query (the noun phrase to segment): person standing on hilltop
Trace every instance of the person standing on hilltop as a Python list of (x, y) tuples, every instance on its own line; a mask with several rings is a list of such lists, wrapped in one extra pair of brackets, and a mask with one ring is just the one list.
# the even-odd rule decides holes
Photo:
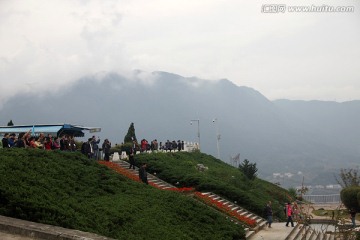
[(271, 225), (273, 221), (272, 218), (273, 214), (271, 204), (272, 204), (270, 200), (265, 207), (264, 213), (266, 218), (266, 224), (264, 225), (268, 225), (269, 228), (271, 228)]
[(85, 155), (90, 159), (94, 158), (93, 157), (92, 141), (94, 139), (90, 138), (89, 137), (88, 141), (83, 143), (81, 148), (81, 152)]
[(8, 140), (9, 137), (9, 133), (5, 133), (4, 138), (3, 136), (2, 142), (3, 148), (10, 148), (10, 146)]
[(129, 151), (129, 164), (130, 162), (129, 169), (133, 168), (134, 170), (135, 168), (135, 158), (134, 160), (135, 151), (134, 147), (131, 147)]
[(109, 161), (110, 157), (111, 142), (107, 139), (105, 139), (102, 145), (102, 149), (104, 153), (104, 159), (105, 161)]
[(99, 148), (98, 144), (100, 143), (100, 139), (98, 136), (97, 140), (95, 136), (92, 136), (92, 143), (91, 141), (93, 152), (93, 156), (92, 156), (95, 160), (99, 160)]

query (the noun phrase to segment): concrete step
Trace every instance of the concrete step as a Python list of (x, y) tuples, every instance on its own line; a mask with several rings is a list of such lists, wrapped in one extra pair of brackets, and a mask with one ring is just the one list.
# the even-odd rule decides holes
[(211, 192), (202, 192), (204, 193), (200, 193), (203, 195), (211, 195)]
[(335, 235), (333, 233), (331, 236), (330, 234), (329, 240), (335, 240)]
[[(320, 232), (315, 230), (309, 226), (305, 226), (301, 224), (297, 224), (290, 233), (285, 239), (286, 240), (335, 240), (335, 235), (333, 234)], [(291, 228), (289, 227), (285, 227), (286, 229)]]
[(272, 227), (271, 228), (265, 227), (263, 228), (259, 231), (253, 234), (251, 237), (245, 239), (250, 240), (282, 240), (286, 239), (286, 238), (294, 228), (285, 227), (285, 223), (283, 222), (275, 222), (271, 225)]
[[(211, 197), (213, 200), (223, 204), (223, 205), (227, 207), (233, 211), (235, 211), (241, 216), (243, 216), (256, 221), (257, 225), (253, 230), (257, 231), (265, 226), (266, 220), (259, 216), (244, 209), (232, 202), (219, 196), (219, 195), (207, 192), (207, 193), (202, 194), (205, 196)], [(251, 234), (253, 233), (248, 233)]]
[(307, 237), (309, 227), (302, 225), (300, 228), (300, 229), (297, 234), (293, 240), (301, 240), (305, 238), (306, 240), (306, 235)]
[(249, 239), (256, 234), (256, 232), (247, 228), (246, 230), (245, 228), (245, 234), (246, 232), (245, 237), (247, 239)]
[[(286, 238), (285, 240), (291, 240), (295, 239), (295, 238), (299, 232), (302, 228), (302, 225), (298, 224), (293, 228), (292, 229), (290, 233)], [(284, 222), (284, 226), (285, 228), (289, 228), (291, 227), (286, 227)]]
[(308, 230), (308, 232), (309, 238), (307, 239), (312, 240), (320, 240), (317, 238), (321, 235), (319, 234), (314, 230), (312, 229), (310, 230)]

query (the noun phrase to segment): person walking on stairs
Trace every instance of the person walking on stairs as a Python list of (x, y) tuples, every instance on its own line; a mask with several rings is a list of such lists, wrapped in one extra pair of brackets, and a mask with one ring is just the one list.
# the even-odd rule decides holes
[(266, 221), (265, 226), (269, 225), (268, 226), (270, 229), (271, 227), (271, 225), (273, 221), (272, 218), (273, 214), (271, 206), (271, 201), (269, 201), (266, 206), (265, 209), (264, 213), (265, 212)]
[(135, 160), (134, 158), (135, 150), (132, 146), (130, 149), (129, 156), (129, 160), (130, 166), (129, 164), (129, 169), (133, 168), (135, 171)]
[(290, 222), (291, 224), (291, 226), (294, 227), (294, 225), (292, 217), (293, 213), (293, 209), (291, 203), (289, 202), (287, 206), (287, 221), (286, 226), (287, 228)]
[(146, 170), (147, 164), (145, 163), (143, 163), (139, 169), (139, 177), (142, 182), (146, 184), (148, 184), (147, 174)]

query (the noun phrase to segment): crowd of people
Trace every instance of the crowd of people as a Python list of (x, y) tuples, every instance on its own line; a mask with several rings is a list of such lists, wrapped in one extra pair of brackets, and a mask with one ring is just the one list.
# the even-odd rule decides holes
[[(14, 133), (5, 133), (2, 139), (2, 144), (3, 148), (36, 148), (48, 150), (74, 151), (78, 151), (78, 145), (76, 144), (74, 136), (66, 134), (62, 135), (59, 137), (48, 134), (41, 133), (37, 136), (33, 136), (30, 129), (27, 133), (24, 132), (17, 135)], [(102, 151), (104, 160), (109, 161), (110, 157), (111, 142), (106, 138), (100, 146), (100, 138), (93, 136), (81, 144), (81, 152), (89, 158), (97, 160), (102, 159), (100, 151)], [(166, 151), (177, 150), (179, 151), (184, 150), (184, 141), (171, 141), (167, 140), (164, 144), (161, 141), (159, 144), (156, 138), (149, 143), (146, 139), (142, 139), (139, 144), (134, 140), (133, 150), (133, 154), (138, 151), (142, 152), (162, 150)]]
[(181, 140), (175, 141), (176, 140), (171, 141), (167, 140), (164, 144), (162, 142), (158, 143), (157, 139), (155, 139), (149, 143), (146, 139), (142, 139), (140, 142), (140, 151), (143, 152), (151, 150), (151, 151), (158, 150), (164, 150), (166, 151), (177, 150), (179, 151), (184, 150), (184, 141), (179, 141)]
[[(60, 137), (54, 137), (49, 133), (46, 137), (44, 133), (40, 133), (37, 137), (31, 135), (31, 130), (26, 133), (19, 133), (16, 137), (16, 133), (5, 133), (2, 139), (2, 144), (3, 148), (33, 148), (49, 150), (72, 151), (77, 151), (77, 146), (73, 136), (67, 135), (63, 135), (59, 138)], [(81, 153), (85, 155), (90, 159), (101, 160), (100, 149), (104, 154), (104, 160), (109, 161), (110, 156), (111, 142), (107, 139), (105, 139), (101, 146), (102, 148), (99, 147), (100, 141), (100, 137), (93, 136), (81, 144)], [(158, 150), (158, 145), (156, 140), (152, 141), (150, 146), (144, 138), (139, 146), (134, 140), (134, 145), (130, 148), (129, 156), (130, 168), (135, 169), (135, 164), (134, 155), (137, 150), (145, 151), (150, 149), (154, 150)], [(142, 164), (139, 168), (139, 177), (142, 182), (148, 184), (146, 168), (146, 164)]]
[[(38, 136), (34, 136), (31, 134), (31, 130), (27, 131), (29, 132), (24, 132), (17, 135), (14, 133), (5, 133), (2, 139), (2, 144), (3, 148), (33, 148), (49, 150), (72, 151), (78, 151), (78, 147), (75, 140), (74, 136), (65, 134), (60, 137), (54, 137), (50, 134), (45, 135), (44, 133), (40, 133)], [(101, 158), (99, 144), (101, 139), (94, 136), (81, 144), (81, 152), (91, 158), (98, 160)], [(111, 144), (109, 140), (105, 139), (102, 145), (102, 149), (104, 153), (104, 159), (109, 161)]]
[(31, 130), (27, 131), (29, 132), (24, 132), (17, 135), (14, 133), (8, 134), (10, 133), (5, 133), (2, 139), (2, 144), (3, 148), (36, 148), (48, 150), (76, 151), (77, 147), (75, 141), (74, 136), (66, 135), (61, 136), (63, 137), (54, 137), (49, 133), (46, 137), (44, 133), (41, 133), (37, 136), (31, 136)]

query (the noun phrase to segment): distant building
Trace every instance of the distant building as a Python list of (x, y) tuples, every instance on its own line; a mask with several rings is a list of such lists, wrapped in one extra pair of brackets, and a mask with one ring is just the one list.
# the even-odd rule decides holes
[(275, 178), (282, 177), (281, 173), (273, 173), (273, 178)]
[(284, 175), (288, 177), (289, 178), (290, 178), (295, 175), (291, 173), (285, 173)]

